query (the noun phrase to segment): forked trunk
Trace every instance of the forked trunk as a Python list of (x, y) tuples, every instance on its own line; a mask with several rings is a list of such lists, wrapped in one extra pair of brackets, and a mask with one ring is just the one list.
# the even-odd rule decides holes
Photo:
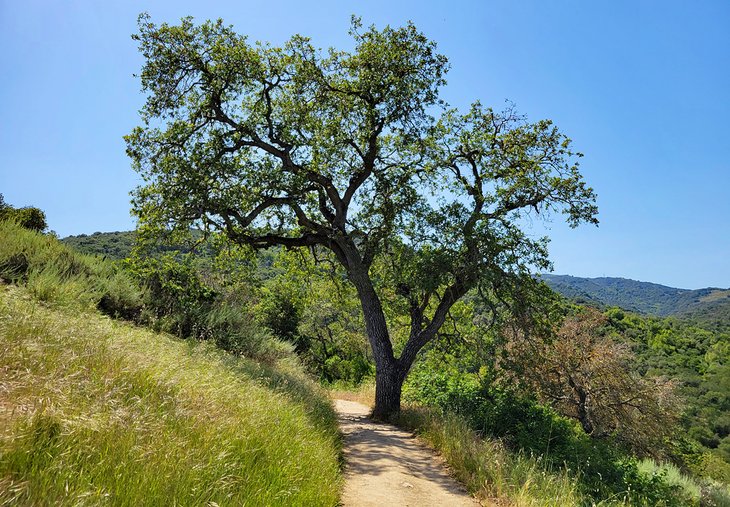
[[(362, 309), (367, 334), (376, 367), (376, 382), (375, 405), (372, 415), (373, 419), (386, 420), (400, 411), (402, 386), (412, 363), (415, 358), (415, 353), (408, 354), (400, 359), (394, 357), (386, 320), (380, 300), (369, 277), (367, 267), (363, 265), (359, 255), (351, 244), (349, 249), (347, 244), (343, 246), (343, 253), (347, 256), (345, 265), (349, 266), (348, 275), (358, 293)], [(416, 347), (412, 352), (416, 352), (421, 347)]]

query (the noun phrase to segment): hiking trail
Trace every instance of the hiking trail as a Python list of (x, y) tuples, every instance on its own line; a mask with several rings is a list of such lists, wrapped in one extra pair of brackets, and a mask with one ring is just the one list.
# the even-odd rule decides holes
[(342, 498), (342, 507), (395, 506), (426, 507), (475, 506), (479, 505), (456, 480), (449, 476), (442, 459), (430, 449), (419, 443), (413, 435), (392, 425), (375, 422), (368, 418), (370, 409), (364, 405), (351, 401), (335, 400), (335, 407), (337, 411), (341, 430), (344, 436), (345, 482)]

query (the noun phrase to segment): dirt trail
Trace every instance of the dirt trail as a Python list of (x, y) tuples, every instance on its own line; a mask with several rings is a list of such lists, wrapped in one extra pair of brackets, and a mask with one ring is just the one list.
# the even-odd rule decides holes
[(342, 507), (390, 506), (433, 507), (468, 506), (472, 507), (479, 505), (446, 471), (441, 459), (431, 450), (418, 443), (411, 434), (391, 425), (376, 423), (368, 419), (369, 408), (356, 402), (341, 400), (334, 400), (344, 438), (344, 454), (346, 462), (345, 483), (342, 499)]

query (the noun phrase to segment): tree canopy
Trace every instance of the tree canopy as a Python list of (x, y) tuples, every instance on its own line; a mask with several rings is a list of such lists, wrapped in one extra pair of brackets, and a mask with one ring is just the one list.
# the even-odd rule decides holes
[[(136, 39), (145, 60), (140, 79), (147, 99), (141, 113), (143, 124), (126, 137), (128, 153), (145, 183), (134, 192), (133, 207), (143, 231), (185, 231), (197, 227), (223, 234), (229, 241), (257, 248), (273, 246), (320, 248), (332, 253), (357, 291), (376, 365), (376, 416), (386, 416), (399, 409), (401, 385), (419, 350), (435, 338), (454, 303), (474, 288), (502, 300), (531, 282), (530, 271), (549, 267), (546, 239), (533, 239), (521, 228), (525, 215), (561, 213), (572, 227), (582, 222), (597, 223), (594, 191), (584, 183), (570, 140), (548, 120), (529, 123), (511, 107), (499, 113), (476, 102), (464, 114), (439, 99), (449, 60), (411, 22), (403, 27), (365, 28), (357, 17), (351, 23), (352, 50), (320, 50), (307, 38), (297, 34), (280, 47), (250, 41), (219, 20), (197, 25), (188, 17), (178, 25), (156, 24), (142, 14)], [(396, 358), (382, 304), (384, 293), (400, 298), (410, 318), (410, 335)]]
[(26, 207), (16, 208), (6, 203), (2, 194), (0, 194), (0, 220), (10, 220), (15, 222), (27, 229), (39, 232), (45, 231), (48, 227), (45, 214), (40, 208), (27, 206)]

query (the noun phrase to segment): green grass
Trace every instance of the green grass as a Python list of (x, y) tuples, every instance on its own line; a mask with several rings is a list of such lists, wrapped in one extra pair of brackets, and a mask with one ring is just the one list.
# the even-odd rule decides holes
[(396, 423), (413, 431), (444, 456), (456, 478), (467, 486), (468, 490), (487, 504), (525, 506), (566, 507), (584, 505), (584, 499), (580, 493), (575, 479), (565, 470), (547, 472), (538, 459), (509, 451), (498, 439), (481, 439), (469, 428), (467, 423), (457, 416), (449, 414), (444, 415), (422, 408), (411, 407), (402, 411)]
[(668, 493), (666, 497), (633, 499), (629, 491), (596, 501), (585, 494), (580, 485), (580, 471), (547, 466), (541, 458), (510, 450), (497, 439), (479, 437), (460, 416), (449, 413), (442, 413), (416, 406), (410, 406), (402, 411), (395, 423), (416, 432), (421, 438), (444, 456), (456, 478), (466, 485), (469, 490), (488, 505), (535, 506), (551, 506), (560, 507), (633, 505), (648, 506), (674, 505), (724, 507), (730, 507), (730, 489), (724, 484), (715, 481), (699, 480), (689, 477), (670, 464), (658, 464), (649, 458), (640, 462), (638, 470), (647, 482), (657, 477), (662, 483), (662, 491)]
[(27, 230), (10, 221), (0, 221), (0, 280), (26, 285), (34, 297), (55, 306), (80, 311), (97, 308), (110, 315), (133, 318), (143, 306), (143, 292), (126, 272), (118, 265), (98, 257), (81, 254), (62, 244), (54, 237)]
[(300, 374), (296, 364), (283, 362), (278, 366), (265, 366), (226, 355), (205, 344), (185, 342), (120, 323), (96, 314), (36, 302), (43, 293), (40, 280), (30, 291), (12, 286), (0, 286), (0, 505), (337, 505), (339, 488), (338, 441), (334, 413), (320, 390)]
[(646, 475), (658, 474), (663, 476), (665, 482), (683, 491), (686, 497), (690, 499), (695, 505), (699, 505), (715, 507), (730, 507), (730, 486), (713, 480), (698, 480), (683, 473), (674, 465), (667, 463), (657, 463), (651, 459), (643, 459), (639, 465), (639, 469)]

